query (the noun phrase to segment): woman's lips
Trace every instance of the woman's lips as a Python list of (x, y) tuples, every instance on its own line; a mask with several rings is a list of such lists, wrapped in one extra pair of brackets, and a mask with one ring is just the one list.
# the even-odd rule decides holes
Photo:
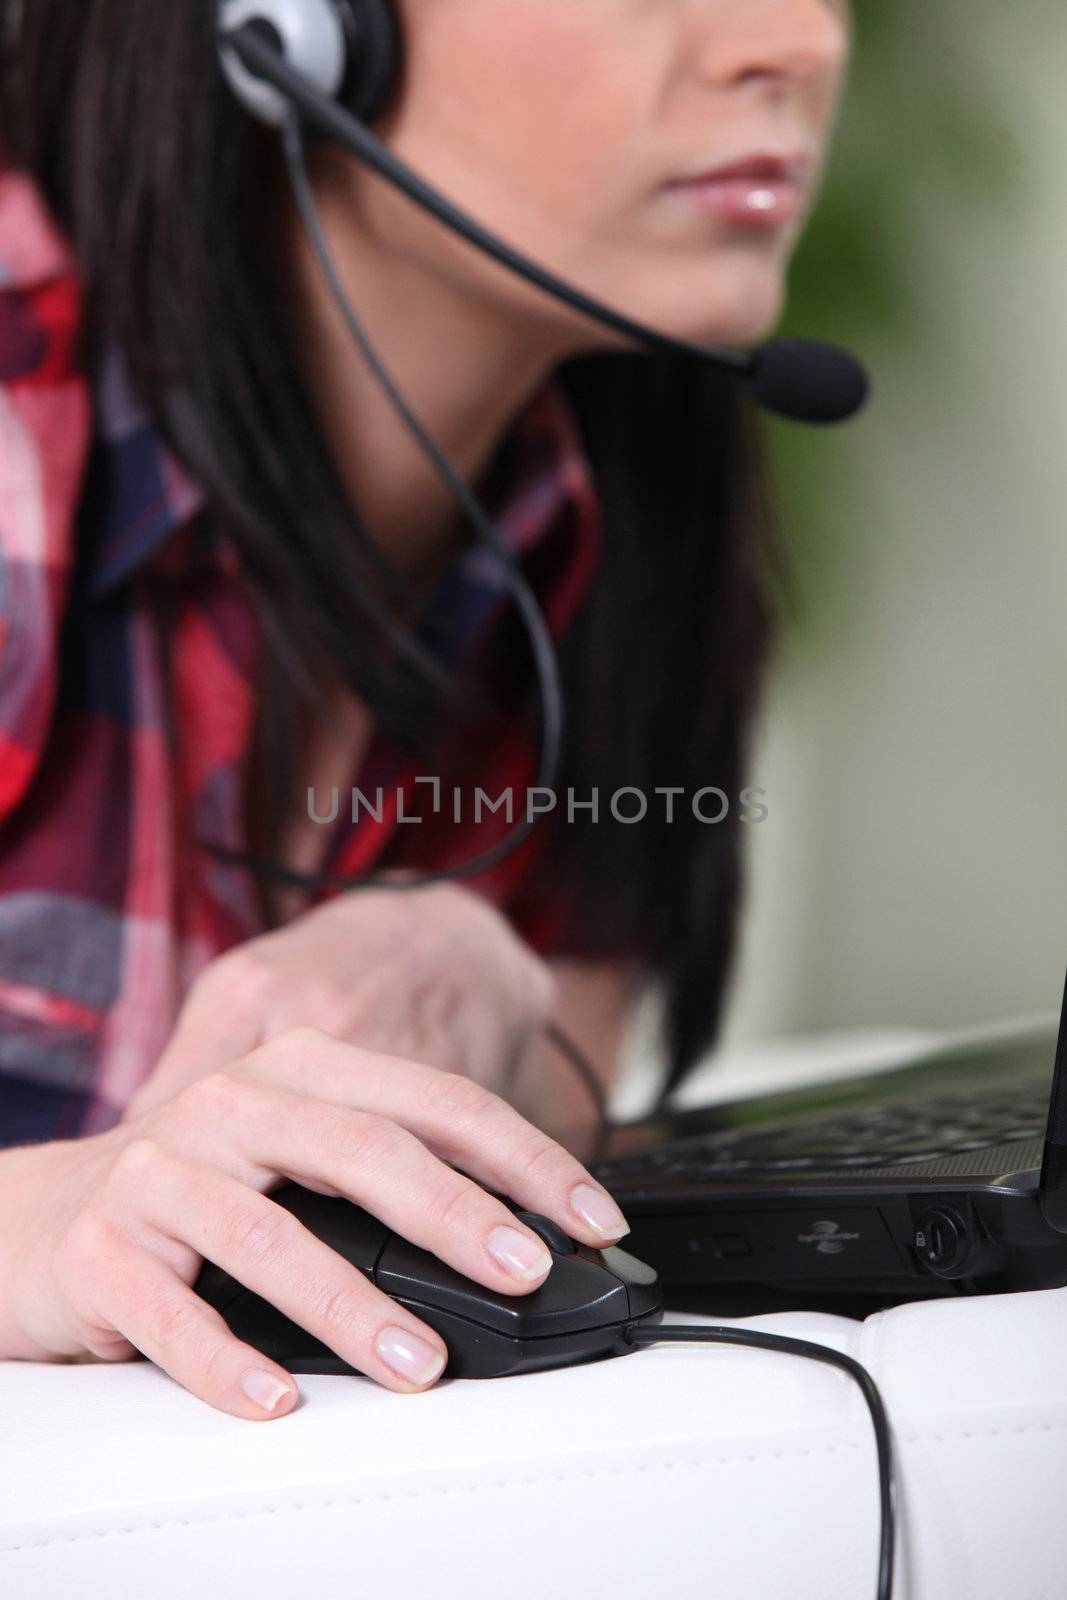
[(741, 227), (769, 229), (783, 226), (800, 218), (806, 208), (810, 162), (804, 157), (757, 155), (705, 172), (673, 180), (666, 187), (705, 214)]

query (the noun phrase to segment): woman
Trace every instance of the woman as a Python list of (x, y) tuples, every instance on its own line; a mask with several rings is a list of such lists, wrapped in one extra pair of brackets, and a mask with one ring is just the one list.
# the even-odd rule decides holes
[[(280, 1175), (350, 1197), (466, 1275), (503, 1292), (526, 1293), (549, 1269), (542, 1245), (487, 1189), (510, 1195), (591, 1245), (619, 1240), (627, 1226), (606, 1192), (546, 1126), (572, 1115), (541, 1031), (556, 1020), (611, 1082), (628, 1005), (642, 980), (663, 985), (672, 1087), (715, 1035), (733, 941), (739, 885), (738, 810), (713, 827), (685, 808), (635, 824), (556, 814), (498, 867), (460, 884), (299, 895), (251, 860), (311, 874), (410, 871), (470, 859), (501, 830), (435, 815), (408, 832), (347, 812), (348, 789), (432, 774), (493, 793), (532, 782), (531, 672), (516, 623), (443, 489), (349, 343), (299, 226), (274, 136), (243, 114), (218, 68), (215, 1), (27, 0), (7, 10), (0, 246), (4, 263), (0, 504), (8, 627), (0, 663), (0, 1003), (3, 1007), (0, 1357), (148, 1355), (211, 1405), (247, 1419), (285, 1415), (298, 1394), (289, 1374), (238, 1341), (190, 1289), (203, 1256), (218, 1262), (384, 1386), (408, 1393), (433, 1383), (446, 1357), (440, 1337), (377, 1291), (268, 1198)], [(311, 149), (312, 185), (340, 278), (414, 412), (491, 507), (543, 604), (560, 653), (570, 721), (558, 792), (719, 788), (736, 799), (770, 633), (759, 487), (744, 404), (724, 380), (610, 348), (612, 338), (481, 258), (332, 146)], [(841, 0), (398, 0), (405, 72), (377, 131), (409, 163), (509, 241), (629, 314), (687, 339), (748, 344), (778, 319), (788, 260), (813, 197), (840, 90), (850, 30)], [(517, 1062), (529, 1083), (529, 1119), (501, 1093)]]

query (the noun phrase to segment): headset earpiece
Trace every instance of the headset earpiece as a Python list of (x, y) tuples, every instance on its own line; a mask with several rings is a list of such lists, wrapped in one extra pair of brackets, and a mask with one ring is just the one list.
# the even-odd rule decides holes
[[(360, 120), (370, 122), (385, 109), (398, 81), (401, 52), (399, 27), (392, 0), (221, 0), (218, 25), (226, 32), (256, 21), (272, 32), (288, 64), (308, 77), (321, 92), (336, 100)], [(291, 106), (278, 90), (253, 75), (224, 42), (220, 48), (223, 70), (244, 108), (254, 117), (273, 126), (280, 126)]]
[(373, 123), (388, 106), (398, 86), (402, 54), (401, 32), (394, 0), (335, 0), (348, 42), (347, 68), (338, 99), (357, 119), (365, 123)]

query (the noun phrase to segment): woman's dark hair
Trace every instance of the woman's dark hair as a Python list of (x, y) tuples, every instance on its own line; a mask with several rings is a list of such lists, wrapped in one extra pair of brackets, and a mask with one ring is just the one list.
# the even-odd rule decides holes
[[(214, 0), (0, 0), (4, 28), (0, 115), (11, 160), (30, 174), (73, 247), (84, 285), (87, 357), (107, 339), (121, 344), (137, 391), (177, 458), (209, 494), (238, 550), (272, 650), (259, 736), (264, 771), (277, 777), (267, 811), (277, 821), (286, 797), (296, 715), (324, 666), (366, 700), (383, 727), (411, 739), (442, 688), (410, 633), (397, 646), (394, 577), (346, 496), (302, 380), (291, 325), (292, 294), (267, 200), (285, 181), (276, 138), (244, 116), (217, 68)], [(737, 934), (742, 885), (740, 789), (774, 628), (770, 586), (780, 571), (750, 402), (715, 372), (639, 354), (616, 353), (575, 358), (557, 371), (576, 413), (598, 488), (607, 533), (598, 581), (560, 648), (570, 727), (558, 787), (601, 794), (601, 821), (554, 828), (550, 860), (574, 887), (575, 913), (562, 954), (630, 955), (663, 989), (669, 1092), (717, 1035)], [(638, 825), (617, 824), (606, 813), (608, 796), (629, 785), (649, 796), (649, 815)], [(715, 826), (694, 817), (690, 796), (711, 784), (730, 797), (729, 817)], [(671, 824), (653, 801), (657, 785), (685, 789)]]

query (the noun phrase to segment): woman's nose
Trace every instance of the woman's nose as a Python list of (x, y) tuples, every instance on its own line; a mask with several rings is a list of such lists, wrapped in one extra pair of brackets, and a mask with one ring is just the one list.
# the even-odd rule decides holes
[(796, 80), (836, 81), (844, 69), (850, 46), (850, 0), (710, 0), (694, 0), (695, 15), (702, 24), (699, 55), (704, 71), (719, 85), (756, 81), (781, 84)]

